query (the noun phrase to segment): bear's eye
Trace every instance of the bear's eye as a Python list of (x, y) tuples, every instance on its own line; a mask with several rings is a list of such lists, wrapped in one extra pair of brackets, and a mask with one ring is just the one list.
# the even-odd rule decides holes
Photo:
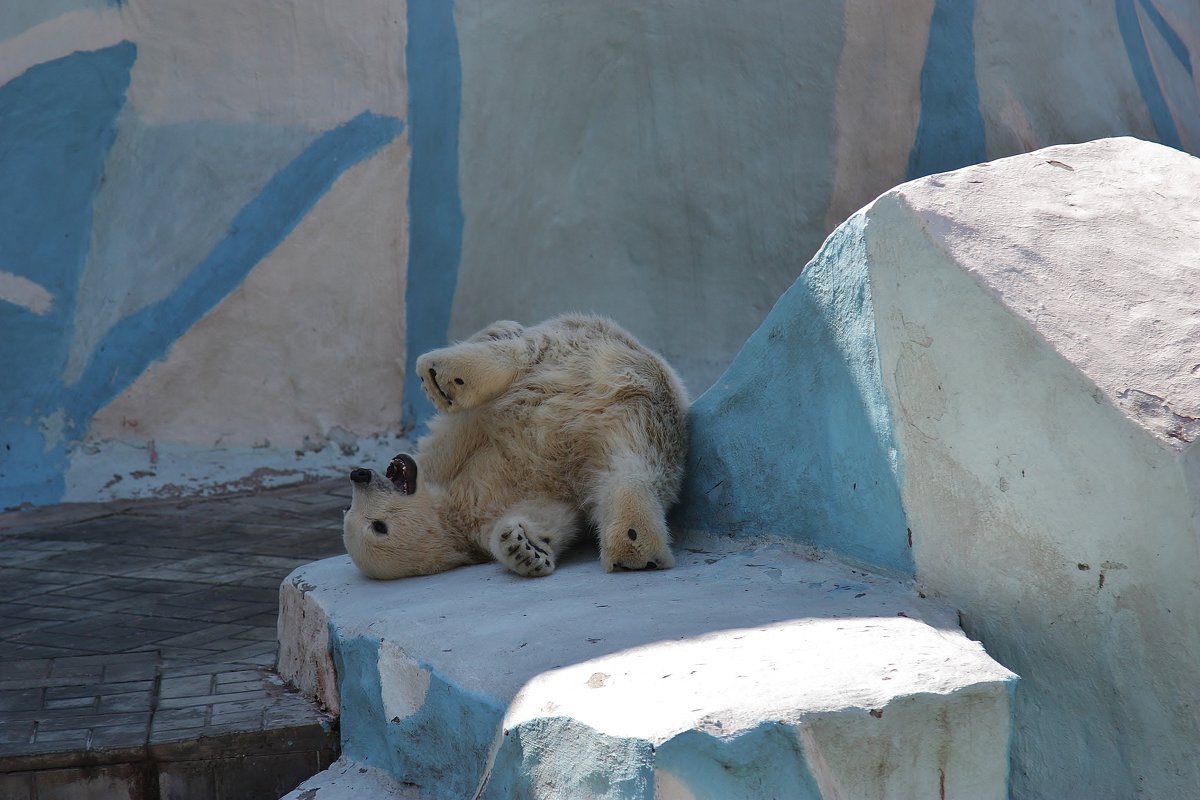
[(376, 534), (383, 535), (387, 535), (388, 529), (387, 525), (384, 521), (376, 520), (372, 522), (371, 527)]

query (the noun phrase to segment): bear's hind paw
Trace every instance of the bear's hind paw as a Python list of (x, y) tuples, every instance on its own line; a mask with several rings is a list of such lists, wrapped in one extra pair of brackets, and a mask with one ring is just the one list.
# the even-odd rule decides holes
[(524, 524), (519, 522), (509, 526), (499, 526), (493, 537), (491, 544), (492, 553), (497, 561), (518, 575), (529, 577), (541, 577), (551, 574), (555, 568), (554, 556), (550, 551), (538, 545), (528, 533)]
[(622, 533), (615, 533), (601, 540), (601, 563), (605, 572), (668, 569), (674, 567), (674, 558), (666, 538), (646, 530), (642, 531), (641, 538), (636, 528), (630, 528)]

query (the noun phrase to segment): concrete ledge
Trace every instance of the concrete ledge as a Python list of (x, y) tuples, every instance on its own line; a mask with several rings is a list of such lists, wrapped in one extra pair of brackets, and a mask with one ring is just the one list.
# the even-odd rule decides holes
[(400, 782), (380, 770), (341, 758), (324, 770), (303, 783), (281, 800), (420, 800), (420, 793), (417, 787)]
[(281, 669), (310, 693), (340, 708), (344, 756), (420, 787), (420, 797), (729, 797), (938, 796), (1005, 797), (1007, 785), (1010, 694), (1016, 678), (959, 631), (954, 610), (916, 594), (908, 584), (797, 554), (783, 545), (695, 539), (678, 548), (679, 565), (671, 572), (604, 574), (586, 551), (567, 561), (551, 579), (525, 581), (489, 564), (424, 578), (379, 583), (363, 578), (344, 556), (296, 569), (283, 585), (280, 623)]

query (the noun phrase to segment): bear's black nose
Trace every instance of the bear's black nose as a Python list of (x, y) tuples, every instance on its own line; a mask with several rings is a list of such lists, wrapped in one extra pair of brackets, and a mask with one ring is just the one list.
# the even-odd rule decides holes
[(371, 470), (362, 468), (356, 468), (350, 472), (350, 480), (355, 483), (360, 484), (370, 483), (372, 474)]

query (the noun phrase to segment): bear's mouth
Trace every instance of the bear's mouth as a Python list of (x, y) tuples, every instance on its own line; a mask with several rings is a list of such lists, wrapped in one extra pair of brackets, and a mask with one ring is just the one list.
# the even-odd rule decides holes
[(438, 394), (448, 406), (453, 406), (453, 400), (441, 386), (437, 379), (436, 369), (430, 368), (428, 374), (435, 390)]
[(402, 453), (395, 456), (389, 464), (385, 473), (399, 491), (407, 495), (415, 494), (417, 479), (417, 464), (410, 454)]

